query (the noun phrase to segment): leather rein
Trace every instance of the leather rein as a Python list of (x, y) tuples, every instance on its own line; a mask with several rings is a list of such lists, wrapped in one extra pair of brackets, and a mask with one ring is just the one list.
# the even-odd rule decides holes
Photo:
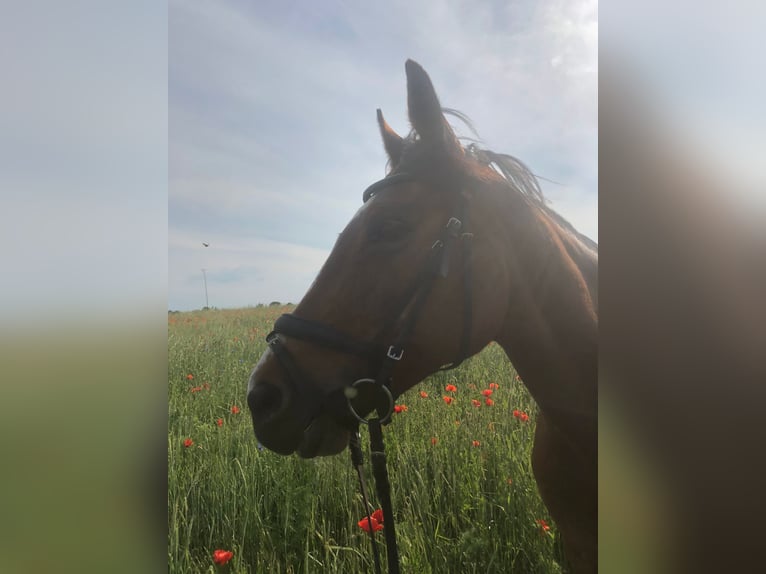
[[(399, 574), (399, 566), (392, 506), (381, 427), (391, 422), (395, 398), (389, 387), (394, 369), (403, 357), (408, 340), (424, 307), (428, 296), (436, 280), (449, 276), (452, 248), (460, 240), (463, 245), (463, 326), (458, 359), (438, 370), (448, 370), (458, 367), (468, 356), (472, 326), (472, 311), (471, 252), (473, 235), (464, 231), (467, 219), (467, 201), (459, 189), (454, 194), (457, 204), (456, 215), (449, 218), (438, 239), (434, 242), (424, 263), (408, 291), (408, 296), (397, 321), (406, 309), (410, 309), (397, 336), (388, 344), (357, 339), (328, 325), (287, 314), (280, 316), (265, 340), (288, 375), (288, 379), (295, 393), (303, 396), (315, 408), (305, 416), (309, 423), (321, 412), (330, 412), (340, 423), (351, 431), (349, 446), (352, 463), (358, 475), (373, 551), (376, 573), (380, 574), (381, 568), (363, 473), (363, 455), (360, 444), (359, 423), (368, 425), (370, 436), (370, 450), (377, 493), (382, 507), (389, 573)], [(300, 367), (286, 347), (283, 338), (289, 337), (313, 343), (319, 346), (359, 357), (372, 364), (379, 364), (375, 376), (356, 380), (350, 386), (325, 394)], [(400, 183), (415, 181), (415, 177), (408, 173), (392, 174), (368, 187), (362, 196), (364, 203), (386, 189)], [(377, 416), (368, 418), (358, 412), (353, 404), (364, 395), (372, 400)]]

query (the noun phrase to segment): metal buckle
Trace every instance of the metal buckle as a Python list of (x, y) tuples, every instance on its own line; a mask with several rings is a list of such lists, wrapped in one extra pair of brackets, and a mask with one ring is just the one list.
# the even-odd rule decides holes
[(266, 336), (266, 340), (267, 344), (272, 345), (276, 342), (279, 335), (276, 331), (272, 331)]
[(397, 354), (397, 349), (393, 345), (389, 347), (387, 353), (387, 357), (393, 360), (397, 361), (401, 360), (404, 352), (404, 348), (399, 348)]

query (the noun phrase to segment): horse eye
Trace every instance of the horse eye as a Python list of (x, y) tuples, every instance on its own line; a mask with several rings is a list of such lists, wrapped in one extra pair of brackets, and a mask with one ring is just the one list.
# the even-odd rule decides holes
[(393, 241), (403, 238), (410, 230), (409, 226), (405, 221), (394, 219), (389, 219), (376, 222), (370, 226), (368, 236), (370, 240), (374, 242), (389, 241)]

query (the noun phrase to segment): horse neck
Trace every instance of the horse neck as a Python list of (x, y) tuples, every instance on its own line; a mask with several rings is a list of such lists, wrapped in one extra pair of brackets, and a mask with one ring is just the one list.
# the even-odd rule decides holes
[(541, 409), (560, 426), (573, 428), (582, 427), (584, 420), (595, 420), (597, 379), (597, 254), (574, 233), (561, 225), (547, 209), (518, 199), (511, 204), (501, 233), (505, 234), (505, 254), (498, 254), (498, 260), (505, 262), (508, 286), (506, 297), (507, 312), (502, 326), (495, 338), (503, 348)]

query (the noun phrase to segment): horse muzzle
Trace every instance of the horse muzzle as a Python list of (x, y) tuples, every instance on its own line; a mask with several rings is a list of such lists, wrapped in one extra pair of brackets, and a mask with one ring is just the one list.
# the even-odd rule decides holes
[(356, 412), (350, 409), (346, 392), (354, 386), (336, 385), (336, 389), (325, 393), (302, 373), (297, 381), (284, 369), (271, 350), (267, 350), (251, 374), (248, 385), (247, 401), (251, 415), (255, 434), (259, 442), (267, 448), (279, 454), (288, 455), (294, 452), (305, 458), (335, 454), (341, 451), (348, 442), (348, 432), (356, 432), (359, 423), (353, 412), (366, 413), (366, 401), (356, 402)]

